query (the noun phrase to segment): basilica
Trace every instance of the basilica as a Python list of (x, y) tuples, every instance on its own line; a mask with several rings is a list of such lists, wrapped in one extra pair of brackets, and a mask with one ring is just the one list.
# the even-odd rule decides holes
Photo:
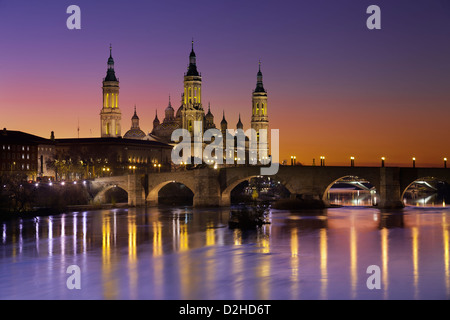
[[(174, 145), (171, 140), (172, 132), (177, 129), (186, 129), (194, 136), (196, 127), (192, 124), (198, 120), (203, 124), (197, 129), (205, 131), (216, 127), (209, 102), (206, 113), (202, 98), (202, 77), (197, 67), (197, 61), (193, 40), (189, 60), (188, 70), (184, 73), (184, 87), (181, 96), (180, 106), (175, 110), (170, 97), (161, 122), (156, 109), (152, 130), (147, 135), (140, 127), (135, 105), (133, 115), (131, 119), (131, 127), (122, 137), (126, 139), (133, 139), (155, 141)], [(103, 81), (103, 106), (100, 114), (102, 138), (121, 137), (121, 113), (119, 105), (119, 82), (115, 73), (112, 51), (110, 46), (110, 56), (108, 60), (107, 74)], [(252, 112), (251, 128), (256, 130), (257, 134), (262, 129), (268, 130), (269, 123), (267, 109), (267, 92), (263, 85), (263, 78), (260, 63), (259, 66), (256, 88), (252, 91), (252, 103), (250, 107)], [(225, 110), (220, 125), (220, 129), (223, 135), (227, 130), (228, 124), (225, 118)], [(229, 129), (244, 129), (239, 115), (239, 120), (235, 128)], [(268, 144), (267, 150), (264, 154), (268, 154)]]

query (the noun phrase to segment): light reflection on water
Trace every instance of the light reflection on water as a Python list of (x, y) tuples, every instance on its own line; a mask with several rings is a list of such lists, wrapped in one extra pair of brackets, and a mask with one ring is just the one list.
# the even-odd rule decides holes
[[(154, 208), (120, 209), (72, 213), (33, 219), (11, 221), (2, 223), (2, 241), (0, 245), (0, 299), (446, 299), (450, 298), (450, 245), (449, 232), (450, 208), (408, 208), (401, 211), (386, 212), (373, 208), (356, 208), (344, 207), (324, 210), (322, 216), (301, 216), (297, 213), (272, 210), (269, 216), (271, 223), (256, 231), (229, 230), (227, 224), (230, 209)], [(66, 289), (67, 267), (73, 264), (79, 265), (82, 273), (82, 290)], [(378, 265), (382, 269), (380, 290), (367, 290), (367, 267), (371, 265)]]

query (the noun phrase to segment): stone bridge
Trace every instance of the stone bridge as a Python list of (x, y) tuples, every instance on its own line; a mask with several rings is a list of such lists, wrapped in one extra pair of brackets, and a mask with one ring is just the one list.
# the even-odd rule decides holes
[[(328, 191), (336, 181), (342, 178), (351, 176), (366, 179), (376, 188), (380, 208), (394, 208), (403, 207), (402, 199), (405, 191), (416, 180), (426, 178), (433, 178), (450, 183), (450, 169), (442, 168), (413, 168), (391, 167), (353, 167), (313, 166), (280, 166), (278, 173), (270, 177), (284, 185), (290, 192), (292, 196), (299, 196), (305, 199), (317, 199), (326, 201)], [(158, 194), (162, 187), (170, 183), (175, 182), (183, 184), (194, 193), (193, 206), (229, 206), (231, 191), (240, 183), (250, 178), (260, 176), (260, 167), (254, 166), (238, 166), (219, 169), (215, 170), (210, 168), (161, 173), (153, 173), (146, 175), (133, 175), (103, 178), (98, 178), (91, 183), (102, 190), (96, 196), (97, 201), (104, 200), (105, 193), (111, 188), (116, 186), (125, 190), (128, 194), (128, 204), (134, 206), (139, 206), (147, 204), (156, 205), (158, 201)]]

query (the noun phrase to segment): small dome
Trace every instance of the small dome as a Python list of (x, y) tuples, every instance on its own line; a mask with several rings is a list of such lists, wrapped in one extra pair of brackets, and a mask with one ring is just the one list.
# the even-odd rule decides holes
[(137, 128), (132, 128), (125, 133), (124, 138), (131, 139), (141, 139), (145, 137), (146, 135), (143, 131)]

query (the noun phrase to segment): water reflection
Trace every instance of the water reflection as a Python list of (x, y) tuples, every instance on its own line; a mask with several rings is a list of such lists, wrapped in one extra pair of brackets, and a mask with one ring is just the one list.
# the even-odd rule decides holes
[(444, 213), (442, 213), (442, 217), (443, 239), (444, 261), (445, 278), (446, 284), (446, 288), (447, 296), (450, 296), (450, 276), (449, 261), (450, 250), (449, 246), (450, 246), (449, 240), (450, 242), (449, 235), (449, 226), (447, 222), (447, 215)]
[(383, 285), (384, 299), (388, 299), (389, 285), (388, 279), (389, 271), (388, 267), (389, 255), (389, 231), (387, 227), (383, 227), (380, 231), (381, 237), (381, 245), (382, 275), (382, 281)]
[(344, 206), (373, 206), (377, 204), (377, 198), (375, 190), (350, 190), (334, 189), (330, 189), (327, 197), (330, 204)]
[(320, 257), (321, 287), (321, 298), (326, 300), (327, 296), (328, 274), (327, 266), (328, 258), (328, 254), (327, 233), (327, 229), (323, 228), (321, 229), (320, 230)]
[[(94, 211), (3, 222), (0, 249), (0, 298), (85, 299), (356, 299), (395, 299), (450, 298), (450, 248), (449, 221), (450, 209), (420, 209), (410, 208), (399, 211), (383, 211), (373, 208), (338, 208), (303, 213), (272, 210), (269, 217), (271, 223), (255, 231), (230, 230), (227, 226), (230, 210), (179, 208), (175, 209), (142, 208), (138, 209)], [(83, 273), (83, 289), (77, 294), (65, 288), (66, 275), (64, 270), (71, 264), (79, 264)], [(382, 289), (373, 291), (366, 289), (367, 266), (379, 265), (382, 271)]]

